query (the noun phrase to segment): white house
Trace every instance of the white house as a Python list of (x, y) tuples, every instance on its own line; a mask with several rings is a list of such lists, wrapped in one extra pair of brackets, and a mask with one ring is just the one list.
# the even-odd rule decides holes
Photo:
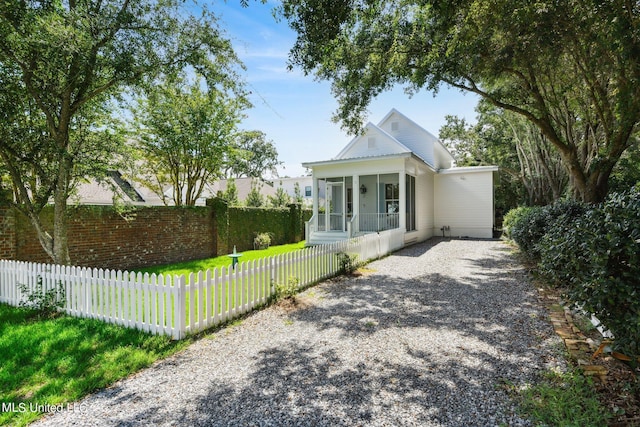
[[(302, 163), (312, 171), (314, 195), (313, 216), (307, 224), (307, 244), (327, 243), (363, 234), (390, 230), (402, 234), (404, 244), (425, 240), (435, 235), (462, 236), (477, 238), (489, 238), (493, 237), (494, 215), (493, 188), (498, 166), (455, 167), (452, 155), (436, 137), (393, 108), (377, 125), (368, 123), (363, 134), (353, 139), (333, 160)], [(317, 196), (321, 191), (325, 194), (324, 201)]]
[[(313, 185), (313, 180), (311, 176), (302, 176), (300, 177), (295, 177), (277, 178), (273, 180), (273, 185), (276, 190), (279, 188), (283, 188), (292, 199), (296, 196), (296, 192), (295, 188), (297, 183), (304, 206), (311, 206), (313, 202), (313, 193), (312, 189)], [(321, 203), (324, 198), (324, 190), (322, 187), (318, 193)]]

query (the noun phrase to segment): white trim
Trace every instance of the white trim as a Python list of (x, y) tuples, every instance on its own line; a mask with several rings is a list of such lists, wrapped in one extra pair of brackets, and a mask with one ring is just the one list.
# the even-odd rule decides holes
[(383, 160), (395, 158), (407, 158), (414, 157), (418, 158), (414, 153), (410, 152), (403, 153), (398, 153), (383, 155), (372, 156), (340, 159), (327, 160), (323, 161), (309, 162), (302, 163), (302, 166), (311, 168), (316, 166), (320, 166), (340, 164), (356, 162), (366, 162), (374, 160)]
[(440, 174), (448, 174), (465, 173), (488, 172), (497, 172), (500, 168), (497, 166), (473, 166), (469, 167), (457, 167), (446, 169), (441, 169), (437, 172)]

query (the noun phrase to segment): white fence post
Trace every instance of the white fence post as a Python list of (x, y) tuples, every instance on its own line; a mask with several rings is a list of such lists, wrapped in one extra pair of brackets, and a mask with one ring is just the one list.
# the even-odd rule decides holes
[(185, 296), (186, 292), (185, 275), (176, 276), (174, 278), (174, 326), (173, 339), (182, 339), (186, 334), (186, 300)]

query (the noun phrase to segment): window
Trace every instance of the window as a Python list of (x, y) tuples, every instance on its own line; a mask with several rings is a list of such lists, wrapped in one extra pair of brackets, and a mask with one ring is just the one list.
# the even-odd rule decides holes
[(392, 122), (391, 125), (391, 130), (394, 131), (398, 131), (399, 127), (399, 126), (398, 122)]
[(386, 213), (390, 214), (399, 213), (399, 184), (385, 184), (385, 201)]
[(375, 149), (376, 147), (376, 141), (375, 137), (369, 137), (368, 140), (368, 149)]
[(305, 197), (311, 197), (312, 195), (312, 187), (310, 186), (305, 186)]

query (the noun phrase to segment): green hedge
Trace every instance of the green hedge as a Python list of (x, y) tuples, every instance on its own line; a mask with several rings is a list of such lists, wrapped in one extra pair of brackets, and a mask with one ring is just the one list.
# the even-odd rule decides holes
[(627, 192), (611, 194), (603, 204), (592, 206), (573, 202), (556, 204), (542, 208), (535, 208), (522, 215), (512, 226), (512, 236), (525, 253), (538, 262), (539, 271), (551, 284), (564, 288), (567, 296), (571, 302), (596, 316), (615, 336), (614, 349), (635, 358), (640, 357), (640, 191), (636, 188)]
[(547, 232), (556, 226), (556, 221), (565, 217), (569, 220), (581, 214), (585, 209), (584, 205), (575, 201), (570, 200), (566, 201), (560, 201), (544, 207), (516, 208), (521, 210), (513, 213), (510, 211), (507, 215), (510, 222), (509, 228), (510, 236), (519, 246), (523, 252), (532, 259), (536, 261), (540, 259), (540, 243)]
[(505, 214), (503, 219), (502, 228), (504, 236), (510, 239), (512, 238), (511, 231), (514, 225), (521, 220), (521, 219), (531, 208), (529, 207), (522, 206), (512, 209)]
[(218, 239), (216, 252), (220, 254), (229, 253), (235, 246), (238, 251), (254, 249), (253, 245), (254, 239), (258, 233), (269, 233), (272, 245), (277, 245), (289, 243), (295, 243), (304, 239), (304, 224), (311, 216), (311, 212), (303, 209), (297, 204), (293, 204), (286, 208), (236, 207), (230, 207), (221, 199), (208, 200), (208, 205), (213, 207)]

